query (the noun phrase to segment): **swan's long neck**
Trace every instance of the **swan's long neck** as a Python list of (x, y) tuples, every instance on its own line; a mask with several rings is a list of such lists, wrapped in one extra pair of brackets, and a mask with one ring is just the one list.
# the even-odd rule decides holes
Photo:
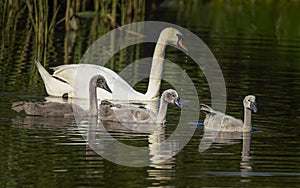
[(168, 105), (167, 102), (164, 101), (163, 98), (161, 98), (160, 105), (156, 121), (157, 123), (161, 123), (164, 122), (166, 116), (167, 110)]
[(244, 117), (243, 130), (246, 131), (251, 131), (252, 125), (252, 116), (251, 118), (252, 114), (252, 111), (249, 109), (245, 107), (244, 110)]
[(165, 40), (159, 40), (162, 38), (160, 37), (157, 44), (156, 45), (152, 61), (151, 71), (150, 72), (148, 89), (145, 95), (150, 98), (152, 99), (158, 97), (160, 88), (162, 75), (164, 58), (165, 56), (166, 42), (163, 41)]
[(93, 116), (97, 115), (98, 111), (97, 100), (97, 93), (96, 91), (97, 87), (93, 86), (91, 82), (90, 84), (89, 89), (89, 115)]

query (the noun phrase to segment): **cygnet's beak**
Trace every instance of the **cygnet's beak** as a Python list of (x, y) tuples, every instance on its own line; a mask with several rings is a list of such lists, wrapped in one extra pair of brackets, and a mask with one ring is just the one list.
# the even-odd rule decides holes
[(251, 110), (255, 113), (257, 112), (256, 102), (251, 102), (250, 106)]
[(187, 54), (188, 53), (188, 49), (186, 47), (183, 42), (183, 39), (179, 39), (178, 42), (178, 46)]
[(109, 92), (109, 93), (113, 93), (112, 92), (108, 85), (107, 84), (106, 82), (103, 87), (103, 89)]
[(174, 103), (179, 107), (182, 108), (182, 100), (181, 102), (180, 98), (177, 98)]

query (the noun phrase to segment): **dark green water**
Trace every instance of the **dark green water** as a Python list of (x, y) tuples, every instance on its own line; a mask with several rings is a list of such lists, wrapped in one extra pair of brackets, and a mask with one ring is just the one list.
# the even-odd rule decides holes
[[(46, 94), (42, 81), (33, 64), (34, 43), (32, 37), (26, 38), (26, 28), (10, 33), (1, 28), (0, 77), (0, 183), (0, 187), (162, 187), (167, 186), (176, 187), (297, 187), (300, 183), (300, 123), (300, 102), (300, 33), (299, 17), (300, 2), (272, 1), (247, 3), (214, 1), (203, 3), (186, 3), (163, 7), (152, 13), (150, 19), (170, 22), (185, 27), (201, 38), (213, 52), (223, 72), (227, 90), (227, 113), (242, 118), (242, 100), (246, 94), (253, 94), (257, 96), (258, 113), (253, 115), (253, 126), (255, 131), (249, 134), (217, 134), (203, 131), (203, 126), (199, 123), (193, 137), (185, 148), (163, 164), (152, 163), (149, 167), (137, 168), (117, 165), (104, 159), (89, 149), (73, 119), (59, 118), (27, 118), (10, 110), (11, 103), (18, 100), (43, 101)], [(188, 73), (197, 88), (200, 102), (210, 104), (210, 94), (207, 81), (195, 64), (174, 48), (168, 48), (167, 58), (177, 64)], [(137, 47), (131, 47), (116, 56), (116, 60), (107, 66), (119, 72), (127, 63), (143, 56), (152, 56), (153, 45), (142, 45)], [(47, 56), (47, 68), (61, 64), (64, 60), (64, 37), (57, 33)], [(78, 30), (74, 50), (69, 55), (69, 63), (77, 63), (91, 39), (87, 32), (88, 24), (83, 24), (84, 29)], [(132, 145), (148, 145), (148, 134), (134, 135), (115, 131), (114, 137)], [(167, 115), (166, 129), (162, 137), (168, 137), (175, 130), (180, 113), (177, 108), (171, 107)], [(135, 88), (143, 90), (148, 86), (142, 82)], [(164, 82), (161, 91), (170, 87)], [(165, 70), (165, 74), (176, 74), (169, 70)], [(189, 96), (180, 96), (183, 100)], [(198, 121), (203, 121), (203, 114)]]

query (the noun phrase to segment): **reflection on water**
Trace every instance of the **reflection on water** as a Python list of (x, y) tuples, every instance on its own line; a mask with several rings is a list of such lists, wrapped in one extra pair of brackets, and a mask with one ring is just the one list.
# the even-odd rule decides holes
[(224, 132), (220, 131), (204, 130), (203, 136), (200, 142), (199, 147), (199, 152), (201, 153), (211, 148), (215, 148), (226, 147), (226, 145), (230, 145), (239, 143), (240, 139), (242, 142), (241, 154), (240, 165), (241, 177), (247, 177), (250, 171), (251, 172), (252, 171), (250, 151), (251, 139), (251, 134), (253, 133), (247, 132), (242, 133), (240, 132)]
[[(178, 147), (175, 142), (166, 142), (165, 128), (164, 125), (158, 124), (146, 124), (151, 127), (150, 133), (147, 128), (143, 131), (140, 129), (136, 131), (136, 125), (131, 129), (130, 124), (115, 122), (97, 120), (99, 119), (95, 117), (90, 119), (86, 122), (88, 127), (86, 139), (88, 144), (87, 154), (96, 153), (101, 156), (110, 161), (121, 165), (136, 166), (149, 166), (154, 168), (151, 170), (147, 170), (149, 180), (155, 180), (159, 181), (164, 180), (169, 180), (173, 179), (175, 155), (178, 151)], [(135, 141), (134, 145), (138, 144), (139, 148), (129, 147), (133, 140)], [(139, 125), (141, 126), (145, 128), (145, 125)], [(137, 143), (139, 142), (143, 143), (140, 145)], [(123, 145), (128, 144), (130, 145)]]
[[(173, 108), (168, 111), (166, 126), (153, 133), (134, 133), (127, 130), (122, 130), (118, 124), (102, 122), (89, 132), (89, 120), (83, 121), (82, 126), (78, 128), (76, 119), (29, 117), (17, 114), (10, 110), (11, 103), (18, 100), (35, 101), (42, 101), (46, 95), (42, 81), (33, 64), (34, 54), (34, 33), (26, 27), (30, 20), (17, 20), (19, 24), (11, 30), (4, 29), (1, 24), (0, 47), (0, 142), (1, 146), (0, 159), (1, 187), (17, 187), (21, 186), (50, 187), (155, 187), (161, 186), (186, 187), (294, 187), (300, 184), (299, 116), (300, 112), (299, 48), (300, 44), (299, 27), (299, 1), (185, 1), (181, 4), (175, 3), (151, 13), (153, 18), (179, 24), (197, 34), (210, 48), (218, 60), (226, 82), (228, 100), (227, 107), (228, 114), (242, 118), (242, 106), (240, 102), (246, 94), (256, 94), (259, 105), (259, 112), (253, 116), (253, 128), (258, 131), (247, 135), (197, 130), (185, 148), (177, 153), (177, 142), (161, 145), (176, 129), (179, 111)], [(76, 37), (70, 38), (70, 45), (65, 44), (64, 30), (59, 24), (53, 35), (49, 37), (49, 46), (45, 56), (46, 68), (64, 63), (77, 63), (87, 47), (100, 36), (111, 29), (104, 20), (97, 17), (81, 21), (81, 29), (76, 31)], [(205, 77), (190, 59), (186, 62), (182, 61), (182, 53), (170, 47), (166, 58), (185, 70), (197, 88), (200, 102), (210, 104), (210, 91)], [(114, 139), (118, 139), (121, 143), (143, 148), (140, 154), (146, 157), (149, 166), (138, 168), (120, 166), (101, 157), (87, 146), (86, 140), (92, 140), (97, 150), (116, 160), (131, 159), (134, 150), (122, 150), (117, 146), (111, 145), (111, 137), (104, 132), (107, 128)], [(108, 66), (119, 73), (128, 62), (133, 62), (137, 59), (153, 55), (153, 47), (149, 44), (128, 47), (111, 59)], [(134, 87), (141, 92), (146, 90), (147, 85), (143, 81)], [(177, 74), (166, 68), (165, 73), (179, 80)], [(162, 82), (161, 92), (171, 86), (166, 82)], [(81, 134), (88, 134), (87, 138), (83, 138)], [(187, 94), (182, 100), (191, 97)], [(205, 117), (200, 116), (200, 121)]]
[[(237, 132), (225, 132), (221, 131), (205, 130), (203, 134), (203, 136), (200, 142), (199, 148), (199, 152), (203, 152), (211, 147), (213, 147), (212, 143), (216, 143), (224, 145), (226, 144), (228, 145), (232, 144), (236, 144), (236, 141), (243, 138), (243, 133)], [(216, 147), (218, 148), (217, 145)]]
[(73, 117), (49, 117), (31, 116), (19, 116), (12, 118), (12, 123), (19, 126), (23, 128), (43, 128), (47, 129), (54, 130), (58, 128), (67, 126), (69, 125), (74, 128), (72, 125), (73, 125), (75, 121)]
[[(86, 139), (89, 145), (94, 151), (108, 160), (118, 164), (130, 166), (151, 166), (157, 168), (164, 168), (168, 169), (173, 167), (171, 165), (178, 148), (178, 146), (175, 141), (169, 142), (166, 141), (165, 129), (164, 125), (158, 124), (140, 124), (124, 123), (105, 121), (98, 120), (98, 117), (93, 117), (84, 122), (80, 121), (80, 126), (87, 127)], [(132, 140), (136, 140), (135, 146), (136, 145), (141, 147), (134, 147), (129, 144), (133, 143)], [(117, 140), (121, 139), (124, 143)], [(141, 143), (137, 143), (140, 139)], [(141, 126), (144, 130), (140, 128)]]

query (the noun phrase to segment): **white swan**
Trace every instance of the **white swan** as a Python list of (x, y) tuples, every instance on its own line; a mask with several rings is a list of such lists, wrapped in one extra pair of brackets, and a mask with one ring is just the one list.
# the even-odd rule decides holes
[(210, 106), (203, 104), (199, 105), (201, 106), (200, 110), (204, 112), (206, 115), (206, 117), (204, 121), (204, 127), (205, 129), (222, 131), (228, 131), (232, 132), (236, 131), (241, 132), (250, 132), (252, 128), (252, 112), (256, 112), (257, 110), (256, 105), (255, 96), (251, 95), (249, 95), (244, 98), (243, 102), (244, 108), (244, 121), (235, 118), (231, 116), (226, 115), (220, 112), (213, 110)]
[(166, 116), (168, 104), (175, 104), (180, 107), (182, 107), (180, 99), (177, 92), (176, 91), (172, 89), (168, 89), (163, 92), (161, 97), (159, 109), (158, 113), (156, 114), (152, 111), (144, 108), (134, 107), (128, 106), (130, 107), (123, 107), (119, 105), (114, 105), (107, 101), (102, 101), (99, 108), (99, 115), (101, 119), (101, 120), (105, 120), (130, 123), (164, 123)]
[(104, 77), (100, 75), (95, 75), (90, 79), (89, 86), (89, 101), (90, 105), (88, 111), (84, 110), (75, 104), (54, 102), (35, 102), (37, 103), (20, 101), (12, 103), (12, 109), (18, 112), (20, 112), (24, 110), (27, 115), (34, 116), (38, 116), (49, 117), (53, 116), (70, 117), (74, 115), (74, 110), (76, 110), (76, 115), (83, 116), (94, 116), (98, 114), (97, 94), (96, 89), (98, 87), (103, 89), (109, 92), (111, 92), (110, 88), (108, 86)]
[[(100, 66), (89, 64), (78, 64), (62, 65), (54, 68), (54, 72), (51, 76), (37, 60), (35, 62), (43, 80), (48, 94), (52, 96), (56, 96), (60, 97), (65, 96), (76, 98), (88, 98), (88, 93), (86, 89), (88, 87), (86, 83), (93, 75), (103, 75), (106, 79), (114, 94), (114, 100), (142, 100), (144, 101), (157, 99), (160, 87), (163, 68), (163, 64), (165, 53), (166, 45), (174, 45), (179, 47), (186, 52), (188, 51), (183, 43), (183, 36), (177, 29), (169, 27), (164, 29), (161, 33), (158, 39), (153, 56), (148, 88), (148, 89), (145, 95), (135, 90), (115, 72), (107, 68)], [(98, 90), (98, 96), (101, 99), (112, 99), (112, 94), (102, 90)], [(74, 83), (78, 72), (81, 79), (76, 79), (76, 84)]]

